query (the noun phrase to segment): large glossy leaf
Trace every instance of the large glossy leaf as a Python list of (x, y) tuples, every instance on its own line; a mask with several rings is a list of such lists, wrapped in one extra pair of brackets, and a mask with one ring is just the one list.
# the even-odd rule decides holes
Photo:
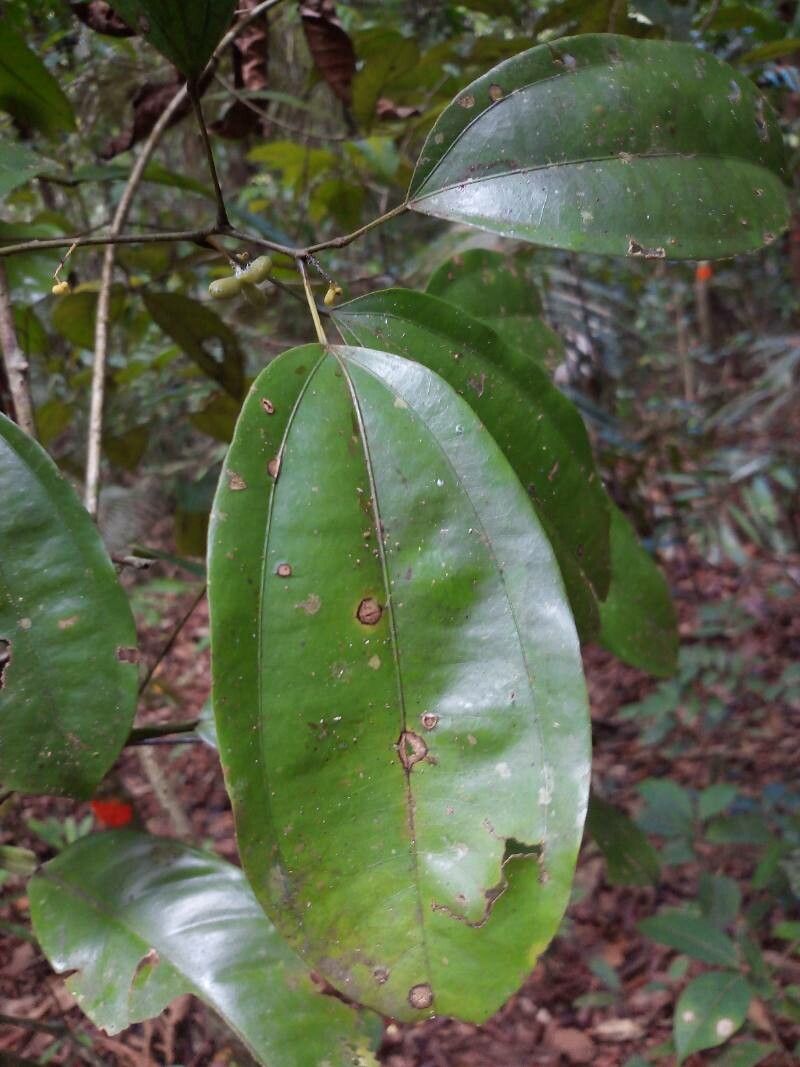
[(121, 750), (133, 719), (137, 692), (136, 635), (131, 611), (95, 527), (73, 491), (41, 447), (0, 414), (0, 648), (4, 653), (0, 674), (0, 782), (3, 787), (32, 792), (89, 796)]
[(145, 291), (142, 296), (147, 310), (161, 330), (175, 341), (189, 358), (210, 378), (218, 382), (231, 397), (240, 398), (244, 390), (244, 357), (236, 336), (227, 324), (210, 308), (179, 293)]
[(216, 1010), (261, 1063), (293, 1067), (367, 1067), (376, 1063), (369, 1049), (381, 1027), (338, 1000), (316, 993), (307, 970), (265, 917), (241, 871), (219, 858), (179, 842), (127, 831), (111, 831), (81, 839), (41, 869), (28, 885), (34, 931), (55, 970), (75, 972), (65, 982), (83, 1009), (97, 1025), (112, 1034), (161, 1012), (174, 998), (190, 992)]
[(414, 1019), (433, 1011), (483, 1020), (517, 987), (554, 932), (566, 904), (585, 810), (589, 766), (586, 700), (576, 637), (555, 561), (526, 495), (489, 433), (445, 382), (419, 363), (365, 349), (311, 345), (284, 353), (258, 377), (242, 410), (212, 511), (209, 570), (213, 663), (213, 705), (244, 867), (267, 913), (306, 958), (342, 991), (390, 1015)]
[(742, 1025), (746, 1017), (752, 994), (746, 981), (740, 974), (731, 972), (719, 973), (702, 974), (693, 980), (683, 991), (676, 1004), (674, 1022), (674, 1035), (679, 1064), (694, 1052), (718, 1046), (728, 1040)]
[(505, 61), (465, 88), (440, 116), (425, 144), (409, 189), (409, 205), (419, 211), (545, 245), (612, 254), (662, 258), (714, 258), (751, 250), (770, 242), (788, 223), (788, 208), (782, 134), (774, 113), (748, 77), (689, 45), (600, 34), (568, 38), (539, 46)]
[(334, 319), (345, 339), (416, 359), (443, 377), (470, 405), (502, 449), (530, 496), (553, 544), (581, 634), (590, 637), (598, 624), (596, 597), (607, 593), (610, 572), (607, 498), (595, 468), (585, 427), (574, 405), (553, 386), (535, 354), (508, 348), (494, 331), (448, 303), (426, 294), (401, 290), (386, 290), (369, 294), (334, 309)]
[(202, 72), (219, 41), (233, 20), (237, 0), (193, 0), (190, 4), (183, 0), (113, 0), (112, 6), (130, 26), (145, 37), (149, 43), (165, 56), (189, 79), (194, 79)]
[(72, 107), (57, 81), (40, 60), (27, 46), (24, 40), (4, 22), (0, 21), (0, 110), (10, 113), (22, 129), (34, 128), (46, 134), (55, 134), (63, 130), (68, 131), (74, 129), (74, 116)]
[(640, 544), (631, 525), (622, 513), (612, 504), (610, 534), (611, 556), (611, 582), (607, 598), (600, 606), (601, 627), (600, 642), (610, 651), (626, 662), (658, 676), (670, 676), (677, 669), (678, 641), (677, 617), (664, 576), (652, 558)]
[(540, 318), (541, 302), (538, 292), (526, 276), (522, 265), (497, 252), (479, 248), (465, 251), (440, 266), (428, 281), (427, 292), (462, 308), (494, 329), (506, 344), (529, 354), (552, 360), (563, 353), (562, 339)]

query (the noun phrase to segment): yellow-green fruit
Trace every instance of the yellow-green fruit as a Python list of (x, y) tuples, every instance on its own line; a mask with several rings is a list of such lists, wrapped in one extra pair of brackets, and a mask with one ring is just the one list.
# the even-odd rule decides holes
[(241, 276), (231, 276), (212, 281), (208, 288), (209, 294), (216, 299), (227, 299), (236, 295), (242, 289), (242, 281)]
[(248, 284), (255, 285), (259, 284), (266, 279), (272, 267), (272, 262), (269, 256), (264, 255), (257, 258), (245, 269), (241, 276), (242, 281)]
[(338, 298), (338, 297), (342, 295), (342, 289), (338, 284), (332, 283), (329, 287), (324, 298), (324, 304), (327, 306), (332, 306)]

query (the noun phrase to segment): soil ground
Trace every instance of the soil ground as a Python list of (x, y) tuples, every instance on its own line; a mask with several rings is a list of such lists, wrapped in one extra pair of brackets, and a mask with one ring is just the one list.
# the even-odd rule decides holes
[[(388, 1025), (380, 1055), (385, 1067), (525, 1067), (579, 1064), (616, 1067), (668, 1039), (675, 999), (685, 981), (704, 967), (693, 963), (681, 979), (669, 970), (676, 953), (643, 937), (636, 922), (664, 904), (680, 904), (695, 897), (699, 870), (696, 862), (666, 867), (656, 888), (614, 887), (607, 882), (605, 862), (591, 842), (584, 843), (572, 904), (563, 929), (520, 991), (486, 1025), (474, 1026), (443, 1018), (415, 1026)], [(701, 728), (689, 719), (680, 719), (669, 740), (679, 754), (666, 757), (664, 745), (643, 745), (637, 723), (620, 718), (619, 709), (649, 693), (655, 682), (594, 647), (586, 652), (594, 737), (594, 786), (607, 799), (633, 813), (640, 802), (635, 786), (645, 778), (669, 777), (697, 790), (722, 779), (753, 797), (769, 783), (793, 784), (800, 764), (800, 707), (779, 701), (768, 704), (743, 689), (725, 693), (729, 712), (715, 728)], [(0, 1065), (28, 1061), (70, 1065), (220, 1067), (249, 1062), (213, 1014), (191, 997), (182, 997), (158, 1018), (110, 1038), (87, 1021), (25, 930), (28, 912), (22, 881), (6, 880), (0, 916), (0, 1013), (21, 1020), (21, 1025), (0, 1024)], [(746, 623), (712, 640), (766, 681), (775, 681), (787, 664), (800, 659), (800, 567), (754, 563), (747, 573), (711, 566), (679, 553), (666, 564), (680, 614), (682, 641), (696, 641), (700, 605), (732, 604)], [(143, 762), (141, 749), (125, 751), (112, 774), (110, 792), (131, 798), (138, 820), (152, 833), (175, 835), (176, 825), (150, 786), (147, 760), (160, 766), (196, 841), (209, 845), (227, 859), (237, 861), (232, 820), (215, 751), (202, 743), (150, 746)], [(207, 614), (201, 603), (155, 674), (142, 722), (191, 717), (200, 711), (208, 690)], [(3, 812), (0, 841), (30, 847), (45, 861), (54, 850), (30, 829), (30, 819), (83, 819), (89, 805), (53, 798), (16, 798)], [(785, 1067), (798, 1061), (791, 1052), (800, 1040), (800, 1028), (773, 1017), (758, 999), (751, 1006), (750, 1023), (757, 1037), (777, 1047), (762, 1067)], [(703, 843), (699, 848), (705, 868), (737, 878), (747, 894), (758, 848), (718, 848)], [(192, 587), (171, 598), (161, 621), (147, 620), (141, 636), (145, 657), (155, 658), (175, 622), (192, 602)], [(800, 962), (780, 942), (761, 944), (785, 984), (800, 984)], [(610, 995), (598, 975), (597, 959), (617, 973), (620, 988)], [(700, 1053), (686, 1061), (690, 1067), (713, 1063), (717, 1053)], [(785, 588), (781, 598), (768, 593), (777, 583)]]

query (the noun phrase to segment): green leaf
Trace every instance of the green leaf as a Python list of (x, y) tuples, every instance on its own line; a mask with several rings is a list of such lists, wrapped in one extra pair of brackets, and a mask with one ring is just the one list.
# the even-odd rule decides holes
[(702, 975), (690, 982), (681, 994), (676, 1005), (674, 1019), (674, 1036), (679, 1065), (692, 1053), (721, 1045), (742, 1026), (752, 997), (746, 981), (739, 973), (710, 972)]
[(587, 830), (594, 840), (606, 860), (608, 881), (613, 885), (648, 885), (657, 883), (660, 873), (658, 854), (638, 827), (623, 811), (591, 793), (587, 818)]
[[(95, 338), (95, 325), (98, 296), (97, 290), (88, 288), (72, 292), (54, 299), (51, 321), (55, 330), (76, 345), (90, 350), (94, 348)], [(126, 300), (126, 291), (122, 285), (114, 285), (111, 292), (109, 311), (109, 320), (112, 324), (121, 316)]]
[(601, 627), (599, 640), (602, 645), (625, 662), (660, 677), (670, 676), (676, 671), (679, 639), (676, 614), (663, 573), (639, 542), (632, 526), (619, 509), (611, 503), (610, 541), (611, 561), (611, 581), (607, 598), (600, 606)]
[(0, 110), (12, 115), (18, 125), (23, 128), (33, 127), (48, 135), (74, 129), (75, 121), (72, 107), (57, 81), (40, 60), (27, 46), (24, 40), (4, 23), (0, 21)]
[(0, 137), (0, 200), (4, 199), (12, 190), (26, 183), (31, 180), (48, 167), (48, 163), (41, 157), (26, 146)]
[(142, 295), (146, 307), (154, 321), (208, 377), (220, 384), (230, 396), (238, 400), (244, 392), (244, 357), (235, 334), (219, 316), (210, 308), (179, 293), (155, 292), (145, 291)]
[(716, 258), (753, 250), (773, 240), (788, 224), (788, 207), (782, 133), (774, 113), (749, 78), (709, 54), (684, 44), (602, 34), (568, 38), (538, 46), (501, 64), (465, 88), (440, 116), (425, 144), (409, 189), (409, 206), (418, 211), (540, 244), (575, 250), (653, 258)]
[(502, 454), (467, 405), (441, 379), (419, 363), (365, 349), (311, 345), (284, 353), (259, 375), (243, 407), (211, 514), (209, 573), (214, 707), (222, 762), (236, 817), (242, 863), (267, 913), (314, 967), (350, 996), (397, 1018), (416, 1019), (432, 1011), (485, 1020), (518, 986), (559, 925), (568, 896), (585, 811), (589, 766), (587, 708), (577, 641), (555, 561), (529, 501)]
[(462, 308), (494, 329), (506, 344), (541, 359), (546, 355), (552, 362), (564, 352), (560, 337), (540, 319), (541, 303), (537, 290), (526, 277), (521, 264), (500, 253), (484, 249), (470, 249), (439, 266), (428, 282), (427, 292)]
[(638, 820), (639, 824), (647, 831), (665, 837), (691, 836), (693, 828), (693, 814), (691, 797), (687, 790), (669, 779), (647, 779), (639, 784), (638, 790), (645, 802), (645, 808)]
[(738, 959), (734, 943), (710, 921), (677, 908), (664, 908), (658, 913), (639, 922), (639, 929), (647, 936), (659, 943), (664, 944), (694, 958), (713, 965), (737, 967)]
[(134, 715), (137, 689), (136, 633), (129, 605), (91, 519), (45, 452), (8, 419), (0, 415), (0, 545), (0, 651), (5, 650), (0, 665), (0, 781), (5, 789), (88, 797), (110, 767), (125, 742)]
[(233, 19), (237, 0), (194, 0), (190, 5), (183, 0), (113, 0), (112, 6), (126, 22), (175, 65), (187, 79), (192, 80), (202, 73), (214, 50)]
[(374, 119), (377, 102), (381, 97), (391, 93), (391, 88), (394, 81), (401, 78), (416, 66), (419, 60), (419, 47), (413, 39), (405, 37), (395, 30), (379, 27), (356, 35), (356, 51), (362, 66), (353, 79), (352, 92), (352, 111), (360, 126), (368, 128)]
[(717, 783), (701, 791), (698, 801), (698, 816), (703, 820), (709, 819), (720, 814), (730, 806), (738, 795), (738, 790), (735, 786), (724, 783)]
[(741, 891), (737, 882), (725, 875), (715, 875), (702, 871), (700, 877), (698, 892), (698, 901), (705, 916), (718, 927), (723, 928), (734, 922), (741, 907)]
[(494, 331), (445, 302), (426, 294), (392, 289), (366, 295), (333, 309), (334, 321), (346, 340), (378, 348), (419, 361), (438, 374), (467, 401), (505, 453), (519, 479), (527, 489), (555, 551), (582, 636), (593, 632), (597, 608), (592, 586), (599, 596), (607, 592), (609, 572), (607, 498), (597, 475), (585, 427), (574, 405), (554, 387), (535, 357), (506, 347)]
[(743, 1041), (729, 1048), (714, 1060), (713, 1067), (754, 1067), (763, 1060), (775, 1050), (775, 1046), (753, 1041)]
[(240, 402), (226, 393), (214, 393), (203, 408), (189, 416), (189, 421), (198, 429), (216, 440), (226, 443), (231, 440), (241, 405)]
[(28, 885), (34, 931), (56, 971), (76, 971), (65, 982), (93, 1023), (112, 1034), (161, 1012), (174, 998), (191, 992), (215, 1009), (259, 1061), (293, 1067), (327, 1063), (334, 1067), (377, 1064), (369, 1050), (374, 1042), (364, 1015), (338, 1000), (317, 993), (305, 967), (266, 919), (241, 871), (217, 857), (178, 842), (127, 831), (109, 831), (83, 838), (48, 863)]

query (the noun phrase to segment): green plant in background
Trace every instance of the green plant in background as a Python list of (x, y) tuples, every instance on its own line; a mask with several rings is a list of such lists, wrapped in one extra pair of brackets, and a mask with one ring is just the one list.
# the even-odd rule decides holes
[[(215, 731), (235, 818), (243, 871), (187, 845), (129, 832), (80, 837), (32, 877), (29, 892), (35, 935), (90, 1017), (112, 1033), (158, 1012), (175, 996), (192, 991), (217, 1010), (260, 1062), (372, 1064), (382, 1015), (415, 1021), (439, 1012), (481, 1022), (515, 990), (553, 937), (567, 903), (590, 790), (589, 726), (578, 639), (597, 639), (624, 660), (665, 677), (675, 668), (676, 620), (663, 579), (602, 487), (581, 414), (550, 382), (545, 367), (560, 350), (517, 263), (482, 252), (439, 264), (424, 292), (391, 286), (336, 305), (337, 284), (318, 260), (409, 211), (549, 247), (650, 260), (728, 257), (770, 244), (788, 224), (786, 176), (780, 124), (749, 78), (689, 44), (589, 32), (521, 51), (494, 43), (463, 67), (504, 60), (463, 88), (457, 51), (425, 55), (397, 31), (370, 28), (355, 37), (364, 68), (344, 62), (343, 29), (322, 4), (301, 11), (318, 76), (367, 129), (382, 106), (437, 116), (411, 174), (385, 139), (368, 137), (342, 154), (272, 142), (249, 156), (277, 175), (233, 205), (222, 190), (200, 100), (210, 58), (237, 38), (233, 0), (195, 4), (119, 0), (120, 33), (138, 32), (179, 69), (170, 105), (195, 113), (212, 186), (151, 168), (144, 148), (107, 233), (67, 235), (52, 218), (0, 230), (0, 263), (36, 272), (47, 250), (105, 244), (102, 284), (57, 295), (51, 325), (77, 350), (94, 348), (85, 500), (97, 513), (105, 378), (118, 390), (184, 356), (206, 380), (186, 400), (197, 428), (230, 444), (219, 477), (207, 540)], [(21, 354), (3, 341), (9, 393), (19, 425), (0, 417), (2, 688), (0, 692), (0, 781), (11, 790), (89, 797), (129, 738), (137, 699), (137, 653), (130, 607), (88, 514), (39, 444)], [(158, 281), (194, 272), (221, 254), (248, 319), (284, 288), (305, 301), (316, 342), (286, 348), (250, 379), (246, 346), (219, 313)], [(0, 67), (0, 103), (22, 127), (54, 139), (76, 122), (68, 98), (17, 34), (13, 15), (0, 29), (19, 64)], [(712, 962), (726, 968), (724, 1017), (704, 994), (712, 979), (700, 976), (681, 995), (675, 1041), (681, 1057), (736, 1032), (751, 996), (730, 938), (717, 931)], [(203, 226), (145, 235), (124, 228), (139, 178), (197, 193), (206, 205)], [(19, 140), (0, 139), (0, 191), (8, 195), (38, 175), (82, 182)], [(627, 869), (651, 881), (658, 866), (646, 842), (596, 799), (591, 822), (600, 845), (627, 840)], [(386, 186), (409, 179), (402, 203), (360, 226), (363, 191), (343, 176), (367, 165)], [(312, 234), (299, 245), (256, 214), (270, 200), (305, 204)], [(130, 355), (154, 326), (174, 344), (130, 362), (108, 360), (108, 331), (124, 323)], [(112, 463), (135, 467), (143, 436), (123, 421), (104, 442)], [(241, 282), (251, 249), (272, 254), (268, 290)], [(315, 241), (312, 226), (328, 214), (354, 233)], [(349, 1000), (320, 997), (308, 973), (311, 967)], [(194, 251), (172, 267), (159, 256), (179, 241)], [(320, 271), (329, 296), (319, 307), (309, 273)], [(86, 384), (86, 364), (64, 381), (64, 394)], [(117, 247), (128, 284), (111, 285)], [(708, 889), (726, 925), (730, 901)], [(434, 100), (443, 87), (456, 96), (443, 110)], [(338, 41), (339, 64), (318, 41)], [(53, 437), (64, 412), (47, 411)], [(221, 448), (199, 463), (206, 476)]]

